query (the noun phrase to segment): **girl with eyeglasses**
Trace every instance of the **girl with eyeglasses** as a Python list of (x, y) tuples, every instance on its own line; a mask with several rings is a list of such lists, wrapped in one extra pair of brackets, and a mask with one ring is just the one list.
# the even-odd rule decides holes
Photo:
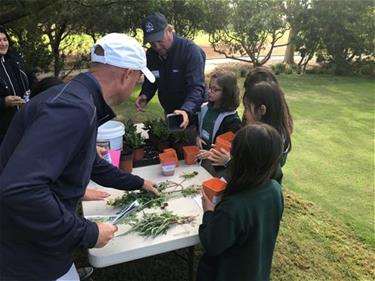
[(216, 165), (216, 168), (212, 166), (209, 160), (211, 156), (210, 150), (215, 142), (217, 136), (230, 131), (234, 133), (240, 129), (241, 125), (241, 121), (237, 112), (240, 100), (239, 99), (239, 90), (236, 77), (234, 73), (226, 71), (217, 71), (212, 74), (210, 78), (208, 90), (208, 102), (203, 104), (202, 104), (200, 112), (198, 116), (198, 128), (197, 145), (201, 150), (197, 157), (203, 160), (202, 164), (208, 171), (217, 176), (221, 175), (224, 169), (224, 165)]
[[(259, 67), (251, 70), (247, 76), (244, 83), (245, 90), (243, 98), (244, 111), (243, 120), (243, 126), (247, 124), (251, 124), (255, 122), (263, 122), (275, 128), (281, 136), (283, 141), (283, 153), (278, 166), (273, 176), (281, 185), (283, 176), (282, 169), (286, 162), (287, 156), (290, 151), (292, 146), (291, 137), (293, 130), (293, 121), (284, 93), (280, 87), (276, 78), (266, 67)], [(209, 158), (213, 165), (222, 165), (225, 163), (230, 164), (230, 156), (229, 152), (223, 151), (219, 151), (215, 149), (211, 149)]]

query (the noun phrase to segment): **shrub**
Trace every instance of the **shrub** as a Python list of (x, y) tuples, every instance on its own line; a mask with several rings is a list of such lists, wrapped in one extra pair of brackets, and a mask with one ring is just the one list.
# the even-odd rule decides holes
[(293, 69), (291, 65), (287, 64), (286, 66), (285, 64), (285, 74), (289, 75), (293, 73)]
[(373, 59), (369, 58), (364, 58), (366, 59), (359, 60), (354, 63), (354, 66), (356, 74), (366, 76), (375, 77), (375, 62)]
[(234, 73), (235, 73), (236, 77), (246, 77), (247, 74), (252, 67), (249, 63), (226, 63), (215, 68), (214, 71), (219, 70), (230, 71)]
[(282, 63), (278, 63), (276, 64), (271, 66), (271, 68), (276, 75), (280, 74), (285, 73), (286, 67), (286, 65)]

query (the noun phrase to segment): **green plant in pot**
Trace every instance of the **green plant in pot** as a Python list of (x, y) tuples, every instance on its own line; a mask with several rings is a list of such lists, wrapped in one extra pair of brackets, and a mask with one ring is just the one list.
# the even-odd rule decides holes
[(183, 151), (182, 147), (186, 145), (187, 145), (187, 140), (185, 131), (176, 131), (178, 132), (173, 132), (171, 135), (172, 142), (172, 146), (176, 151), (179, 159), (182, 159), (183, 157)]
[(145, 141), (140, 132), (137, 132), (137, 129), (135, 125), (131, 119), (129, 119), (129, 120), (125, 122), (125, 131), (124, 142), (125, 146), (130, 148), (133, 150), (134, 154), (134, 159), (135, 161), (140, 160), (144, 158), (144, 151)]
[(154, 120), (149, 120), (145, 121), (145, 124), (144, 129), (148, 132), (150, 140), (157, 149), (161, 152), (166, 148), (170, 146), (169, 142), (170, 136), (170, 132), (164, 119), (152, 119)]

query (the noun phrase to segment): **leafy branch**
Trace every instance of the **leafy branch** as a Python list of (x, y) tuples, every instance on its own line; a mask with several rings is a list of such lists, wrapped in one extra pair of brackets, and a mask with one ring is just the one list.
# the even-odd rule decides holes
[(162, 234), (166, 234), (167, 232), (173, 225), (189, 223), (189, 222), (193, 221), (194, 217), (190, 216), (180, 216), (168, 211), (159, 214), (155, 213), (144, 213), (141, 219), (135, 218), (129, 223), (132, 227), (129, 232), (128, 230), (124, 235), (132, 232), (136, 232), (142, 236), (147, 237), (155, 237)]
[(116, 199), (111, 199), (107, 201), (107, 205), (108, 205), (120, 208), (124, 208), (136, 200), (139, 202), (140, 206), (139, 210), (146, 208), (144, 207), (150, 208), (156, 206), (160, 207), (166, 200), (166, 195), (168, 194), (162, 192), (167, 188), (167, 183), (163, 182), (158, 184), (156, 188), (159, 192), (161, 196), (157, 196), (152, 193), (148, 192), (144, 190), (137, 192), (126, 192), (120, 197), (114, 198)]
[[(193, 178), (199, 173), (195, 171), (191, 173), (185, 173), (180, 176), (183, 180), (179, 183), (172, 181), (168, 180), (164, 182), (160, 182), (156, 187), (160, 194), (160, 196), (156, 196), (152, 193), (145, 191), (146, 190), (131, 192), (127, 192), (123, 195), (114, 199), (107, 200), (107, 205), (108, 205), (120, 208), (124, 208), (136, 200), (140, 203), (140, 210), (147, 208), (156, 207), (154, 206), (160, 207), (170, 198), (172, 193), (181, 192), (185, 197), (192, 194), (195, 194), (190, 185), (187, 190), (182, 184), (187, 180)], [(166, 189), (174, 187), (180, 187), (180, 190), (171, 191), (167, 192)]]

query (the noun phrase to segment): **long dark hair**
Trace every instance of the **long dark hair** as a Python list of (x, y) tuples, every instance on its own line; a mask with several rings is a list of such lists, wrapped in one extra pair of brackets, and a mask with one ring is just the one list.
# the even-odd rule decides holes
[(245, 89), (251, 87), (255, 84), (263, 81), (277, 84), (279, 87), (279, 84), (277, 80), (275, 75), (269, 70), (265, 67), (255, 67), (257, 68), (252, 68), (247, 75), (247, 76), (244, 82), (244, 87)]
[(233, 140), (231, 152), (232, 158), (229, 170), (229, 180), (223, 196), (229, 195), (248, 189), (256, 188), (271, 178), (279, 161), (283, 148), (281, 137), (277, 131), (271, 126), (264, 123), (257, 122), (254, 124), (245, 126), (237, 132), (234, 140)]
[(246, 88), (244, 93), (243, 100), (244, 107), (250, 109), (252, 104), (256, 113), (260, 114), (262, 104), (266, 107), (266, 111), (264, 115), (261, 115), (260, 120), (257, 120), (268, 124), (275, 128), (279, 133), (282, 137), (284, 142), (284, 150), (289, 151), (291, 150), (291, 137), (292, 129), (290, 126), (291, 123), (287, 111), (287, 105), (282, 92), (280, 88), (274, 83), (264, 82), (260, 82)]
[(216, 79), (217, 83), (222, 89), (222, 94), (218, 109), (220, 112), (233, 111), (237, 109), (239, 105), (240, 101), (239, 95), (240, 91), (237, 83), (237, 79), (234, 73), (227, 71), (216, 71), (211, 75), (210, 79)]
[(0, 25), (0, 33), (6, 34), (5, 35), (9, 43), (9, 50), (13, 45), (13, 43), (11, 39), (4, 26)]
[(246, 91), (252, 87), (257, 83), (262, 82), (267, 82), (276, 84), (279, 88), (279, 92), (281, 95), (282, 102), (284, 109), (284, 118), (287, 122), (287, 126), (286, 127), (289, 133), (289, 135), (291, 135), (293, 131), (293, 119), (290, 112), (288, 105), (286, 101), (285, 94), (283, 90), (281, 88), (276, 77), (268, 68), (264, 67), (257, 67), (250, 70), (245, 80), (244, 85), (245, 91)]

